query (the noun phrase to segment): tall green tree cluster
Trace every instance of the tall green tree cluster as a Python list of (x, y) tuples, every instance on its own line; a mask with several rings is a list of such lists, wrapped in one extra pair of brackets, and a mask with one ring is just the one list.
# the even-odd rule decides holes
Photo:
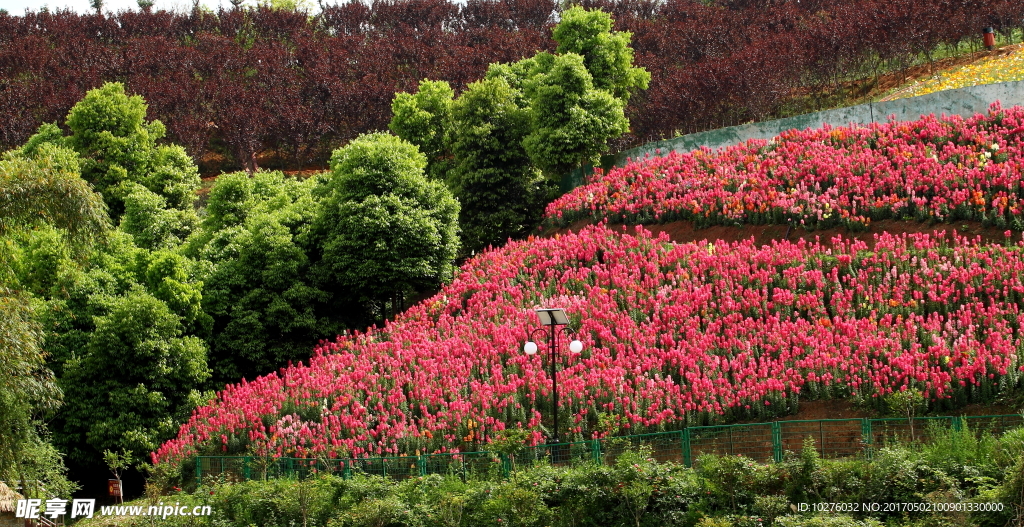
[[(64, 397), (48, 364), (44, 344), (45, 329), (38, 318), (44, 307), (19, 281), (20, 243), (38, 229), (64, 231), (64, 251), (69, 261), (82, 256), (96, 238), (108, 228), (105, 202), (76, 174), (77, 165), (68, 153), (44, 147), (32, 160), (16, 153), (6, 153), (0, 161), (0, 366), (0, 450), (0, 481), (37, 481), (53, 492), (68, 494), (73, 487), (65, 477), (62, 457), (49, 441), (49, 430), (44, 421), (53, 416)], [(54, 267), (52, 275), (29, 278), (54, 284), (62, 273)]]
[[(5, 154), (10, 163), (4, 172), (10, 187), (27, 186), (50, 170), (63, 175), (48, 186), (50, 192), (38, 192), (24, 201), (25, 210), (36, 208), (53, 209), (66, 198), (67, 189), (79, 189), (87, 201), (44, 216), (52, 221), (39, 222), (4, 237), (8, 247), (6, 287), (27, 298), (37, 307), (31, 321), (39, 328), (37, 344), (45, 353), (47, 370), (52, 370), (65, 403), (52, 421), (54, 440), (76, 465), (94, 464), (103, 450), (125, 448), (139, 460), (177, 430), (177, 425), (202, 399), (201, 390), (210, 376), (206, 358), (210, 320), (201, 308), (202, 286), (195, 262), (171, 250), (193, 231), (199, 220), (193, 207), (199, 180), (197, 168), (178, 146), (157, 146), (165, 128), (158, 121), (146, 122), (146, 105), (139, 96), (128, 96), (120, 84), (112, 83), (92, 91), (70, 111), (66, 123), (68, 134), (55, 124), (45, 124), (22, 148)], [(102, 242), (85, 248), (79, 241), (81, 231), (97, 232), (114, 223), (117, 229), (103, 233)], [(4, 208), (4, 221), (14, 221), (13, 209)], [(14, 166), (35, 167), (20, 173)]]
[(182, 253), (200, 262), (204, 269), (203, 311), (211, 317), (213, 329), (209, 338), (211, 366), (218, 382), (232, 382), (272, 371), (291, 360), (307, 358), (316, 339), (333, 337), (357, 320), (331, 308), (334, 295), (311, 280), (309, 250), (303, 240), (320, 208), (320, 201), (311, 190), (321, 183), (318, 178), (305, 181), (289, 178), (280, 173), (257, 172), (251, 177), (244, 172), (220, 176), (209, 195), (203, 220), (198, 230), (181, 248)]
[(565, 11), (552, 36), (558, 44), (556, 55), (544, 52), (511, 64), (491, 64), (483, 80), (471, 84), (457, 99), (447, 82), (422, 80), (417, 94), (398, 93), (393, 102), (392, 132), (420, 147), (428, 159), (427, 173), (434, 179), (445, 181), (461, 203), (460, 225), (465, 252), (504, 242), (508, 237), (522, 235), (538, 221), (544, 203), (549, 199), (554, 188), (553, 179), (585, 163), (593, 162), (608, 148), (608, 141), (628, 131), (624, 108), (632, 94), (647, 87), (651, 76), (642, 68), (632, 67), (631, 33), (612, 31), (612, 17), (601, 11), (574, 7)]
[(0, 166), (0, 358), (6, 367), (0, 374), (0, 479), (53, 479), (52, 488), (62, 488), (62, 451), (73, 467), (92, 473), (101, 465), (104, 451), (123, 452), (135, 463), (143, 462), (218, 386), (271, 372), (293, 360), (306, 359), (320, 339), (331, 339), (348, 328), (364, 328), (400, 308), (409, 296), (432, 290), (451, 278), (458, 245), (458, 204), (444, 185), (426, 178), (427, 158), (413, 145), (387, 133), (362, 136), (334, 154), (331, 172), (303, 180), (272, 173), (222, 175), (211, 189), (206, 205), (197, 209), (198, 169), (178, 146), (158, 144), (164, 126), (145, 119), (146, 103), (116, 83), (89, 92), (70, 112), (64, 127), (46, 123), (22, 148), (4, 154)]
[(314, 222), (313, 240), (318, 260), (314, 267), (315, 278), (329, 288), (347, 291), (362, 305), (381, 315), (394, 313), (401, 309), (407, 296), (417, 291), (429, 291), (453, 275), (455, 258), (459, 247), (458, 228), (459, 205), (444, 184), (425, 178), (426, 157), (415, 146), (393, 135), (379, 133), (361, 136), (331, 156), (332, 180), (324, 190), (322, 214)]
[(232, 174), (220, 177), (212, 189), (199, 230), (182, 247), (182, 252), (205, 266), (203, 307), (213, 322), (210, 359), (217, 381), (226, 382), (267, 373), (292, 360), (306, 360), (318, 339), (332, 338), (349, 328), (364, 328), (399, 310), (407, 298), (421, 291), (431, 291), (452, 277), (458, 244), (458, 204), (444, 185), (425, 178), (426, 158), (413, 145), (387, 133), (363, 135), (334, 153), (330, 172), (303, 181), (284, 177), (281, 173)]

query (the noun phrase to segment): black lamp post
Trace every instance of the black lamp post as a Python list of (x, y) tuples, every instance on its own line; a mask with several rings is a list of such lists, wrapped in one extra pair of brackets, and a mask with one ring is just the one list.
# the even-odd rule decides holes
[[(537, 345), (533, 340), (534, 335), (548, 331), (549, 356), (553, 391), (553, 417), (554, 421), (553, 434), (550, 443), (555, 444), (559, 442), (558, 433), (558, 394), (556, 374), (556, 364), (558, 336), (567, 332), (575, 337), (575, 331), (566, 326), (569, 322), (564, 310), (560, 308), (547, 308), (535, 310), (543, 327), (535, 330), (531, 333), (530, 340), (524, 345), (524, 352), (528, 355), (535, 355), (538, 349)], [(577, 354), (583, 350), (583, 343), (575, 338), (569, 345), (570, 353)]]

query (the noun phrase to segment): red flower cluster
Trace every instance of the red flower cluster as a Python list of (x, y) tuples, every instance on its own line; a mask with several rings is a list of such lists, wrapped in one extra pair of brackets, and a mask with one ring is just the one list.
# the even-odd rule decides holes
[(614, 412), (630, 433), (680, 425), (702, 414), (721, 414), (731, 408), (784, 404), (786, 397), (829, 390), (842, 395), (878, 396), (907, 387), (940, 399), (1022, 381), (1020, 319), (1024, 298), (1024, 244), (982, 246), (962, 238), (946, 239), (923, 235), (878, 237), (872, 252), (864, 243), (833, 239), (833, 245), (784, 242), (758, 248), (752, 242), (675, 244), (638, 227), (634, 236), (596, 225), (577, 234), (514, 242), (470, 260), (453, 283), (380, 329), (321, 343), (310, 363), (225, 388), (214, 402), (198, 409), (176, 437), (153, 454), (156, 462), (178, 461), (196, 453), (243, 452), (282, 456), (359, 456), (453, 450), (474, 421), (484, 437), (510, 426), (535, 427), (548, 412), (550, 384), (543, 343), (539, 354), (527, 357), (521, 350), (529, 332), (537, 325), (534, 307), (565, 307), (586, 348), (581, 355), (566, 357), (559, 379), (560, 401), (572, 434), (593, 438), (598, 412)]
[(638, 224), (689, 219), (702, 226), (717, 224), (799, 224), (809, 229), (842, 226), (857, 228), (885, 218), (943, 221), (976, 220), (1002, 228), (1024, 230), (1024, 193), (1020, 175), (1024, 169), (1022, 134), (1024, 130), (1024, 108), (1016, 107), (1004, 111), (996, 103), (989, 112), (966, 120), (957, 116), (940, 119), (930, 116), (917, 121), (786, 132), (774, 141), (754, 140), (714, 153), (707, 149), (641, 160), (596, 176), (590, 184), (578, 188), (547, 206), (546, 224), (560, 227), (585, 218)]

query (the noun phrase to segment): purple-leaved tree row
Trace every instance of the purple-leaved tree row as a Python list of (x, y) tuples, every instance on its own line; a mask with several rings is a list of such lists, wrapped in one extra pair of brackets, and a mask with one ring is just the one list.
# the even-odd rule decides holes
[[(65, 11), (0, 14), (0, 146), (9, 148), (24, 142), (42, 122), (59, 122), (86, 91), (108, 81), (121, 81), (149, 102), (150, 116), (166, 123), (170, 139), (185, 146), (193, 157), (215, 149), (227, 154), (241, 167), (253, 169), (257, 153), (273, 149), (295, 166), (324, 163), (331, 149), (363, 132), (386, 129), (395, 91), (414, 91), (421, 78), (446, 80), (458, 91), (482, 76), (489, 63), (515, 61), (541, 50), (554, 50), (549, 31), (558, 18), (557, 2), (546, 0), (387, 0), (371, 3), (352, 2), (328, 7), (316, 16), (266, 8), (229, 9), (213, 13), (128, 12), (80, 15)], [(688, 132), (777, 115), (796, 92), (813, 94), (856, 76), (865, 77), (908, 65), (912, 57), (932, 58), (935, 50), (979, 37), (983, 27), (991, 26), (1004, 33), (1024, 23), (1024, 4), (1009, 0), (744, 0), (700, 2), (689, 0), (585, 0), (584, 7), (600, 7), (613, 14), (617, 30), (632, 31), (637, 64), (652, 73), (651, 88), (631, 99), (627, 112), (634, 129), (613, 146), (624, 147), (679, 131)]]

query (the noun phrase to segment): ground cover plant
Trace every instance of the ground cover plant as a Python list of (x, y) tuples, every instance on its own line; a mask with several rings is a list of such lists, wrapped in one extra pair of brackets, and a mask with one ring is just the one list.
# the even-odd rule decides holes
[(468, 261), (451, 284), (379, 329), (322, 343), (309, 363), (228, 387), (211, 404), (199, 408), (177, 436), (154, 453), (155, 463), (179, 462), (196, 453), (316, 457), (384, 455), (456, 450), (472, 419), (485, 441), (507, 427), (528, 429), (531, 443), (549, 433), (550, 385), (544, 347), (532, 358), (519, 351), (536, 321), (532, 308), (555, 305), (566, 309), (586, 348), (581, 355), (566, 358), (559, 384), (565, 427), (560, 437), (587, 438), (602, 435), (596, 424), (601, 412), (623, 416), (622, 433), (661, 430), (706, 422), (715, 416), (759, 418), (792, 407), (797, 398), (856, 396), (868, 401), (899, 390), (916, 390), (936, 406), (983, 399), (1021, 384), (1019, 316), (1024, 297), (1022, 242), (983, 246), (961, 237), (947, 239), (924, 235), (879, 237), (872, 251), (862, 242), (833, 240), (833, 245), (781, 242), (759, 248), (751, 242), (673, 244), (638, 227), (633, 235), (594, 225), (577, 234), (514, 242)]
[(596, 174), (589, 182), (547, 205), (544, 224), (563, 227), (580, 219), (638, 224), (690, 220), (697, 225), (786, 224), (814, 230), (840, 226), (859, 230), (875, 221), (888, 218), (924, 221), (976, 220), (1001, 228), (1024, 230), (1024, 192), (1019, 175), (1024, 165), (1024, 108), (1001, 109), (996, 103), (987, 114), (968, 118), (927, 116), (917, 121), (789, 131), (770, 141), (754, 140), (716, 152), (705, 149), (630, 162), (627, 166)]

